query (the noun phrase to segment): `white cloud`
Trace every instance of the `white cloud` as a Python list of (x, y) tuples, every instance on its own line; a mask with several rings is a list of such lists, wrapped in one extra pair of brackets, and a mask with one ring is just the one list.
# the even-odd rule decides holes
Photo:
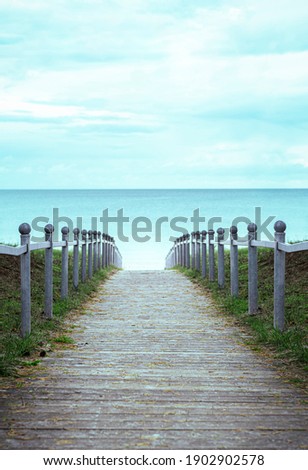
[[(275, 164), (280, 172), (279, 182), (291, 180), (296, 181), (301, 178), (296, 172), (302, 170), (304, 180), (307, 162), (308, 44), (305, 26), (308, 14), (306, 0), (246, 0), (217, 1), (195, 0), (112, 0), (105, 2), (98, 0), (74, 0), (74, 6), (67, 0), (50, 2), (19, 0), (8, 2), (0, 0), (0, 41), (3, 58), (1, 66), (0, 93), (1, 147), (4, 155), (13, 155), (17, 160), (26, 157), (34, 172), (39, 173), (38, 158), (55, 159), (53, 173), (61, 172), (58, 160), (69, 167), (73, 159), (80, 161), (85, 156), (97, 160), (96, 172), (89, 174), (87, 179), (98, 185), (102, 174), (106, 175), (106, 160), (115, 172), (117, 162), (122, 161), (115, 180), (108, 172), (109, 183), (144, 185), (144, 181), (152, 181), (151, 185), (181, 185), (183, 181), (195, 187), (194, 181), (202, 181), (208, 169), (217, 174), (210, 184), (217, 185), (236, 168), (236, 185), (245, 179), (245, 174), (262, 164), (271, 173), (266, 181), (273, 182)], [(70, 168), (75, 181), (86, 181), (78, 166)], [(264, 177), (259, 175), (255, 183), (264, 185)], [(61, 175), (61, 184), (65, 185), (65, 175)]]
[(305, 145), (301, 146), (294, 146), (289, 148), (288, 151), (288, 155), (290, 159), (291, 162), (297, 165), (299, 165), (303, 167), (308, 168), (308, 145)]

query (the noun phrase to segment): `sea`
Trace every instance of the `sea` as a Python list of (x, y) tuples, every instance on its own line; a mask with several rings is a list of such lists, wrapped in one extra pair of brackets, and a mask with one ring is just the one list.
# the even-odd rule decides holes
[(72, 233), (73, 228), (98, 230), (109, 234), (114, 237), (123, 258), (123, 268), (128, 269), (162, 269), (167, 254), (176, 238), (187, 232), (212, 228), (216, 230), (220, 227), (224, 227), (227, 239), (230, 225), (237, 225), (240, 237), (245, 238), (247, 234), (247, 224), (252, 221), (258, 225), (258, 239), (271, 240), (274, 232), (273, 225), (278, 220), (282, 220), (287, 224), (286, 241), (295, 241), (308, 240), (308, 189), (134, 189), (94, 190), (90, 189), (58, 190), (0, 190), (0, 243), (18, 244), (20, 239), (18, 228), (21, 223), (26, 222), (32, 226), (31, 236), (32, 242), (44, 240), (44, 226), (48, 223), (53, 223), (55, 227), (55, 239), (61, 239), (61, 227), (68, 225)]

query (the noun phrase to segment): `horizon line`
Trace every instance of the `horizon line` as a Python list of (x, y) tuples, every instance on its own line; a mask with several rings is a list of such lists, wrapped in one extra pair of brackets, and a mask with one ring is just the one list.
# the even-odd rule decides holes
[(230, 187), (226, 188), (222, 187), (208, 188), (160, 188), (127, 188), (122, 188), (0, 188), (0, 191), (69, 191), (73, 190), (86, 191), (118, 191), (122, 190), (135, 191), (161, 191), (165, 190), (172, 191), (196, 191), (203, 190), (207, 191), (212, 190), (250, 190), (308, 190), (308, 187), (257, 187), (253, 188), (239, 187)]

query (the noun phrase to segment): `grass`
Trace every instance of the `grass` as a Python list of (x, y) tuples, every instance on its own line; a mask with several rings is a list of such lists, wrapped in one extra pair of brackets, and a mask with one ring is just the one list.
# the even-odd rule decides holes
[(66, 335), (60, 335), (54, 339), (55, 342), (65, 344), (74, 344), (75, 342), (72, 338)]
[(248, 315), (248, 249), (239, 249), (239, 295), (237, 299), (230, 295), (230, 268), (229, 253), (225, 252), (225, 266), (226, 282), (224, 288), (219, 288), (216, 282), (211, 282), (207, 279), (202, 279), (198, 271), (177, 268), (207, 291), (211, 292), (214, 299), (219, 306), (225, 312), (233, 317), (239, 325), (247, 327), (252, 335), (251, 343), (255, 349), (264, 346), (274, 352), (275, 356), (289, 366), (299, 366), (302, 371), (308, 371), (308, 251), (286, 254), (286, 284), (285, 307), (285, 316), (286, 328), (282, 333), (273, 328), (273, 319), (274, 255), (273, 250), (260, 248), (258, 252), (258, 271), (259, 313), (252, 316)]
[[(73, 340), (63, 333), (65, 316), (72, 310), (79, 309), (84, 301), (88, 298), (109, 275), (113, 268), (104, 269), (95, 273), (92, 279), (80, 284), (78, 290), (74, 289), (72, 282), (72, 261), (70, 256), (69, 271), (69, 293), (68, 298), (64, 300), (60, 298), (61, 274), (61, 252), (55, 249), (54, 254), (54, 300), (53, 317), (50, 321), (43, 318), (44, 298), (44, 251), (33, 251), (31, 257), (31, 298), (32, 302), (31, 329), (31, 334), (23, 339), (20, 335), (21, 308), (20, 303), (20, 259), (12, 256), (0, 255), (0, 375), (7, 376), (16, 373), (17, 365), (34, 365), (38, 361), (33, 355), (45, 355), (47, 350), (51, 348), (54, 343), (61, 343), (72, 344)], [(31, 357), (28, 361), (24, 358)]]

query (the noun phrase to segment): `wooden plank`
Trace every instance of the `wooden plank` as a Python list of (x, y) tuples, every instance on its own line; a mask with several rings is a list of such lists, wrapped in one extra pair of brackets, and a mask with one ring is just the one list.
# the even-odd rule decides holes
[(53, 242), (53, 247), (56, 248), (60, 247), (64, 247), (66, 246), (66, 242), (64, 241), (60, 241), (56, 242), (57, 241)]
[(33, 372), (31, 376), (19, 380), (23, 387), (16, 387), (15, 379), (7, 380), (1, 391), (1, 425), (2, 447), (10, 449), (141, 449), (207, 449), (292, 449), (307, 448), (308, 411), (305, 401), (307, 394), (282, 380), (270, 359), (253, 352), (243, 343), (247, 336), (234, 327), (199, 289), (183, 276), (173, 271), (126, 272), (121, 270), (105, 284), (95, 299), (84, 306), (89, 314), (80, 316), (72, 333), (75, 344), (50, 353)]
[(278, 243), (278, 249), (285, 252), (290, 253), (302, 251), (307, 251), (308, 249), (308, 241), (299, 243), (292, 244)]
[(30, 244), (30, 251), (33, 251), (43, 249), (50, 248), (51, 244), (50, 245), (50, 241), (47, 241), (43, 242)]
[(0, 245), (0, 254), (14, 256), (19, 256), (27, 252), (27, 246), (23, 245), (24, 246), (14, 247), (6, 245)]
[(252, 240), (251, 243), (252, 246), (259, 247), (271, 248), (275, 248), (276, 242), (255, 240)]

